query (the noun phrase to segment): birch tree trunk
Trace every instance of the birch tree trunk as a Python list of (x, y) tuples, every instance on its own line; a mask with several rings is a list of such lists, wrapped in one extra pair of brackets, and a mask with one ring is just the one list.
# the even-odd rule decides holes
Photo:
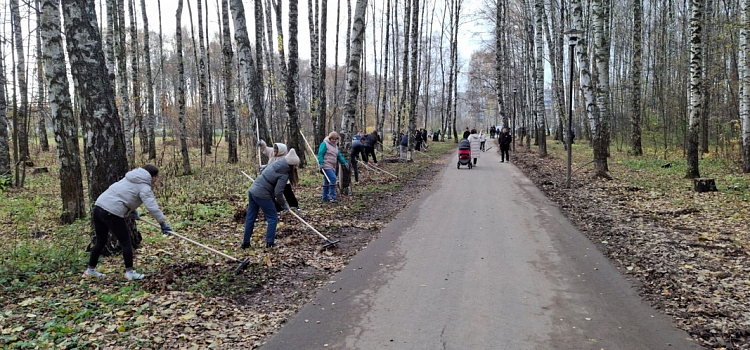
[(122, 121), (127, 160), (130, 167), (134, 166), (135, 160), (134, 150), (132, 142), (132, 123), (130, 115), (130, 101), (128, 89), (126, 54), (126, 42), (124, 4), (124, 0), (119, 0), (117, 3), (117, 23), (115, 29), (119, 38), (116, 44), (116, 51), (118, 68), (120, 105), (122, 114)]
[(182, 40), (181, 22), (183, 6), (183, 0), (178, 0), (178, 4), (176, 14), (176, 31), (175, 36), (176, 46), (176, 50), (178, 61), (178, 87), (177, 96), (179, 112), (178, 123), (179, 121), (180, 135), (180, 145), (183, 167), (183, 174), (186, 175), (192, 173), (190, 163), (187, 143), (186, 118), (185, 91), (186, 82), (185, 81), (185, 74), (183, 53)]
[(632, 110), (631, 125), (632, 129), (631, 140), (631, 154), (637, 156), (643, 155), (641, 140), (641, 82), (643, 53), (642, 44), (643, 0), (634, 0), (633, 13), (633, 63), (631, 75), (632, 85)]
[[(405, 118), (404, 113), (406, 112), (408, 92), (409, 90), (409, 56), (409, 43), (411, 38), (409, 34), (410, 33), (411, 9), (412, 5), (410, 0), (406, 0), (404, 12), (404, 33), (403, 37), (404, 43), (401, 69), (402, 88), (399, 100), (399, 104), (397, 114), (397, 119), (398, 131), (401, 132), (402, 125)], [(414, 137), (407, 129), (406, 133), (409, 134), (409, 145), (413, 145), (414, 141)]]
[(610, 5), (609, 0), (596, 0), (592, 2), (593, 24), (595, 42), (594, 47), (594, 52), (597, 70), (596, 98), (600, 116), (596, 130), (593, 135), (594, 167), (597, 175), (607, 177), (608, 167), (607, 159), (609, 155), (610, 130), (611, 120), (609, 103), (610, 99), (609, 72), (610, 42), (608, 27), (609, 25), (609, 11)]
[(498, 104), (498, 112), (501, 116), (501, 119), (504, 127), (508, 127), (508, 120), (503, 103), (503, 78), (502, 74), (504, 65), (503, 58), (502, 41), (504, 30), (506, 7), (506, 0), (497, 0), (495, 24), (495, 71), (496, 93)]
[(106, 13), (107, 31), (105, 39), (105, 47), (104, 45), (106, 63), (108, 68), (109, 77), (113, 86), (116, 86), (115, 81), (115, 48), (116, 44), (114, 35), (117, 19), (117, 15), (115, 11), (116, 3), (115, 5), (115, 0), (104, 0), (106, 3)]
[(208, 120), (208, 106), (209, 102), (206, 81), (206, 64), (205, 60), (206, 54), (204, 40), (202, 8), (201, 0), (197, 0), (198, 27), (199, 37), (199, 58), (198, 62), (199, 74), (199, 87), (201, 110), (201, 119), (203, 122), (203, 152), (208, 155), (212, 153), (213, 135), (213, 125)]
[[(265, 119), (265, 110), (263, 104), (264, 89), (261, 78), (262, 76), (258, 74), (261, 70), (256, 68), (256, 62), (252, 56), (245, 17), (245, 9), (242, 0), (230, 0), (230, 9), (232, 13), (235, 31), (235, 40), (237, 44), (238, 58), (243, 79), (244, 84), (247, 88), (244, 90), (250, 95), (245, 98), (252, 104), (252, 114), (258, 123), (259, 137), (270, 142), (268, 128)], [(266, 156), (262, 155), (264, 162), (267, 161)], [(262, 61), (258, 61), (257, 64), (262, 66)]]
[(409, 126), (408, 126), (410, 142), (409, 143), (409, 150), (413, 152), (416, 141), (412, 142), (411, 138), (414, 137), (415, 133), (417, 130), (417, 115), (416, 111), (418, 92), (417, 74), (418, 66), (418, 49), (419, 27), (419, 2), (422, 0), (413, 0), (412, 6), (411, 31), (411, 36), (410, 40), (412, 45), (411, 52), (411, 87), (409, 109)]
[(123, 139), (122, 126), (118, 118), (114, 95), (114, 90), (108, 78), (108, 73), (101, 44), (101, 38), (96, 22), (94, 2), (85, 0), (62, 0), (66, 45), (76, 93), (81, 99), (80, 116), (83, 126), (85, 163), (87, 172), (89, 203), (94, 203), (100, 194), (106, 190), (111, 184), (121, 179), (129, 169), (126, 157), (125, 144)]
[(689, 122), (687, 136), (687, 167), (686, 178), (696, 178), (700, 177), (699, 166), (699, 133), (701, 118), (703, 112), (703, 71), (702, 67), (703, 55), (702, 30), (704, 13), (703, 12), (704, 0), (690, 0), (690, 57), (689, 112)]
[(43, 38), (43, 55), (42, 59), (45, 66), (45, 72), (49, 94), (49, 105), (51, 112), (60, 168), (59, 177), (61, 193), (62, 211), (60, 218), (61, 222), (69, 224), (78, 219), (86, 216), (85, 201), (82, 178), (78, 137), (78, 129), (73, 111), (66, 72), (64, 50), (62, 45), (60, 9), (58, 0), (43, 0), (40, 10), (40, 34)]
[(28, 131), (28, 88), (25, 64), (25, 55), (23, 47), (23, 39), (19, 6), (18, 0), (10, 0), (12, 27), (16, 52), (16, 72), (21, 104), (14, 112), (17, 116), (17, 124), (12, 127), (16, 130), (17, 139), (13, 141), (18, 144), (19, 160), (24, 161), (29, 158)]
[[(141, 86), (138, 59), (138, 37), (135, 10), (135, 0), (129, 0), (128, 5), (128, 9), (130, 21), (131, 51), (131, 57), (132, 95), (132, 100), (134, 112), (134, 118), (133, 122), (134, 127), (138, 129), (139, 133), (139, 138), (141, 145), (141, 153), (147, 153), (147, 137), (143, 122), (143, 115), (142, 111), (143, 101), (140, 89)], [(131, 166), (136, 166), (132, 162)]]
[(147, 111), (146, 124), (148, 156), (148, 160), (154, 160), (156, 157), (155, 134), (154, 132), (156, 119), (155, 114), (154, 93), (151, 63), (150, 48), (150, 41), (148, 19), (146, 9), (145, 0), (141, 0), (141, 8), (143, 20), (144, 44), (144, 61), (146, 69), (146, 93)]
[[(44, 64), (42, 56), (42, 43), (41, 30), (36, 30), (36, 47), (37, 78), (38, 94), (37, 98), (38, 128), (38, 133), (41, 150), (45, 152), (49, 151), (49, 146), (46, 123), (46, 113), (44, 104), (45, 96)], [(37, 23), (41, 23), (41, 8), (39, 0), (35, 0), (36, 13)]]
[(222, 21), (223, 25), (222, 36), (222, 43), (224, 62), (224, 91), (225, 105), (224, 107), (228, 130), (227, 134), (228, 152), (228, 162), (233, 164), (238, 162), (236, 137), (237, 132), (235, 106), (234, 101), (232, 62), (233, 56), (229, 22), (229, 10), (227, 0), (222, 0)]
[(356, 126), (356, 107), (359, 90), (360, 68), (365, 30), (365, 18), (367, 6), (367, 0), (357, 0), (353, 20), (350, 48), (350, 54), (347, 65), (347, 84), (346, 97), (343, 116), (341, 125), (342, 137), (345, 140), (351, 140), (351, 136)]
[(318, 101), (318, 109), (320, 118), (325, 122), (328, 118), (327, 109), (327, 90), (326, 86), (327, 56), (327, 47), (326, 43), (327, 37), (327, 0), (322, 0), (321, 2), (319, 30), (318, 29), (320, 39), (319, 50), (319, 61), (318, 68), (319, 66)]
[[(5, 179), (10, 179), (11, 175), (11, 162), (9, 142), (7, 112), (6, 87), (7, 82), (5, 70), (4, 60), (0, 59), (0, 180)], [(0, 57), (5, 57), (2, 51), (2, 47), (0, 45)]]
[[(326, 121), (321, 116), (319, 112), (319, 92), (320, 87), (319, 60), (318, 14), (315, 10), (317, 4), (317, 0), (308, 0), (308, 23), (310, 38), (310, 64), (311, 84), (310, 109), (310, 115), (313, 125), (313, 130), (315, 143), (322, 141), (326, 132)], [(347, 139), (342, 137), (342, 141)]]
[[(594, 89), (592, 83), (590, 64), (588, 56), (588, 47), (585, 32), (579, 36), (575, 50), (576, 56), (578, 60), (580, 90), (582, 91), (584, 104), (589, 127), (593, 136), (597, 132), (599, 117), (599, 109), (596, 101), (594, 97)], [(580, 30), (584, 30), (583, 9), (581, 4), (581, 0), (571, 0), (573, 28)]]
[(739, 89), (739, 107), (740, 117), (742, 124), (742, 148), (743, 162), (742, 169), (744, 173), (750, 173), (750, 63), (748, 54), (750, 51), (750, 32), (750, 0), (740, 0), (740, 10), (739, 43), (738, 66), (740, 82)]
[(542, 157), (547, 156), (546, 139), (546, 122), (544, 98), (544, 63), (543, 59), (544, 53), (543, 30), (544, 4), (544, 0), (535, 0), (535, 39), (536, 53), (535, 57), (536, 61), (535, 91), (536, 95), (535, 98), (536, 106), (537, 124), (540, 128), (537, 133), (539, 148), (539, 152)]
[[(300, 150), (298, 154), (303, 165), (305, 164), (306, 152), (302, 151), (305, 146), (302, 142), (300, 137), (299, 114), (297, 103), (297, 99), (299, 87), (298, 82), (299, 63), (298, 40), (298, 0), (290, 0), (289, 7), (289, 57), (288, 66), (286, 70), (286, 106), (288, 117), (288, 124), (290, 135), (290, 147)], [(283, 48), (283, 38), (280, 38), (280, 48)], [(280, 4), (281, 0), (278, 0), (277, 7), (280, 11)], [(278, 11), (276, 16), (281, 16)], [(311, 162), (317, 162), (316, 160), (311, 160)]]

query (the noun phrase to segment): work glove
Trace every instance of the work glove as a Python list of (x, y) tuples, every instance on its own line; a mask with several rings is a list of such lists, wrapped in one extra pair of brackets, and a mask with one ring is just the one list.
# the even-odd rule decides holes
[(264, 143), (263, 140), (259, 140), (256, 142), (256, 146), (260, 147)]
[(165, 222), (161, 222), (160, 225), (162, 232), (163, 235), (167, 236), (171, 234), (172, 230), (172, 228)]
[(281, 213), (282, 213), (286, 212), (290, 210), (290, 208), (288, 204), (289, 203), (285, 203), (282, 205), (282, 209)]
[(319, 165), (319, 171), (320, 173), (324, 173), (324, 170), (323, 165)]
[(132, 215), (133, 220), (137, 220), (136, 221), (141, 219), (140, 216), (137, 211), (134, 211), (133, 210)]

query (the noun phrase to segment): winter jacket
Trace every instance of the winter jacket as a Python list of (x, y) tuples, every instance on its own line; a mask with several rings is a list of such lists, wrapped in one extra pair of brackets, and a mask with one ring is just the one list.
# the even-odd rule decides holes
[(407, 147), (408, 145), (408, 135), (404, 134), (406, 135), (403, 135), (400, 142), (400, 146)]
[(272, 163), (269, 163), (250, 187), (249, 192), (254, 197), (260, 199), (275, 199), (278, 204), (283, 207), (286, 203), (284, 196), (284, 188), (289, 178), (289, 173), (291, 168), (287, 162), (286, 158), (282, 158)]
[(151, 188), (151, 182), (152, 178), (149, 172), (141, 167), (127, 172), (124, 178), (113, 184), (97, 198), (95, 205), (118, 217), (125, 218), (138, 208), (142, 204), (144, 204), (149, 213), (157, 222), (161, 223), (165, 222), (165, 218), (156, 201)]
[(510, 145), (512, 141), (512, 136), (508, 133), (503, 133), (501, 132), (498, 137), (499, 139), (499, 143), (502, 148), (508, 148)]
[(261, 150), (269, 159), (268, 163), (271, 163), (282, 158), (286, 155), (287, 151), (287, 146), (282, 143), (274, 143), (278, 149), (278, 154), (274, 155), (274, 147), (268, 147), (264, 140), (260, 140), (261, 145), (259, 147)]
[(358, 134), (354, 134), (352, 137), (352, 147), (354, 147), (362, 144), (364, 140), (363, 139), (367, 136), (361, 136)]
[(326, 137), (319, 147), (318, 154), (318, 164), (322, 166), (326, 169), (336, 170), (337, 161), (342, 163), (344, 166), (348, 166), (346, 161), (336, 144), (330, 141), (328, 137)]
[(478, 134), (474, 133), (476, 134), (470, 134), (466, 139), (470, 141), (471, 147), (471, 154), (472, 158), (479, 158), (481, 153), (480, 146), (481, 142)]

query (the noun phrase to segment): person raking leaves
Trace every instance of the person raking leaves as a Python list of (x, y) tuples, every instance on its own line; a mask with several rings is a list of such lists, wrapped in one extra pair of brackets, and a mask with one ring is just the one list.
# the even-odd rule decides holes
[(250, 241), (260, 209), (262, 209), (267, 222), (266, 236), (265, 239), (267, 248), (275, 247), (276, 228), (278, 221), (278, 213), (274, 200), (278, 203), (283, 210), (289, 210), (289, 205), (286, 201), (284, 195), (284, 189), (288, 180), (292, 186), (297, 186), (299, 179), (297, 171), (297, 165), (301, 162), (295, 151), (292, 147), (288, 152), (285, 157), (268, 164), (261, 173), (255, 180), (248, 191), (248, 203), (243, 240), (240, 249), (248, 249), (250, 246)]
[(98, 260), (108, 240), (111, 231), (121, 244), (125, 268), (124, 276), (126, 280), (144, 279), (144, 275), (133, 269), (133, 249), (131, 239), (126, 225), (125, 218), (132, 215), (136, 221), (140, 219), (136, 210), (142, 203), (149, 213), (159, 224), (164, 235), (168, 235), (173, 229), (166, 223), (165, 218), (156, 201), (152, 189), (158, 178), (159, 171), (158, 167), (152, 164), (147, 164), (128, 172), (123, 179), (113, 184), (97, 198), (92, 215), (96, 239), (96, 243), (92, 248), (87, 268), (81, 276), (85, 278), (92, 276), (101, 278), (106, 275), (96, 270)]

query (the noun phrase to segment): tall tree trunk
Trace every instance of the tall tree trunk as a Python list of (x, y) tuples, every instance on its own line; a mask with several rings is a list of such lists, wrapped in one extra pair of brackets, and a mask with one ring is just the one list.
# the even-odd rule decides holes
[[(598, 105), (595, 99), (594, 90), (592, 83), (590, 64), (588, 56), (588, 47), (586, 39), (586, 33), (579, 35), (575, 50), (578, 61), (579, 73), (579, 83), (583, 96), (584, 104), (587, 115), (588, 123), (592, 135), (596, 134), (600, 118)], [(573, 26), (575, 29), (584, 30), (583, 9), (580, 0), (571, 0), (572, 16)]]
[[(4, 60), (0, 59), (0, 180), (5, 179), (9, 179), (11, 176), (11, 165), (10, 148), (8, 130), (7, 110), (6, 89), (7, 80), (6, 78)], [(0, 57), (5, 57), (2, 51), (2, 45), (0, 45)]]
[[(130, 21), (131, 53), (132, 94), (132, 99), (134, 110), (134, 125), (139, 131), (139, 138), (141, 145), (141, 153), (147, 153), (147, 136), (143, 121), (143, 115), (142, 111), (143, 101), (140, 90), (140, 85), (141, 87), (138, 59), (138, 40), (136, 19), (135, 12), (135, 0), (129, 0), (128, 7)], [(134, 166), (136, 164), (130, 164)]]
[(18, 0), (10, 0), (12, 24), (16, 54), (16, 73), (21, 103), (18, 109), (13, 111), (17, 116), (17, 122), (13, 127), (17, 132), (17, 137), (14, 141), (18, 144), (19, 156), (19, 160), (24, 161), (29, 158), (28, 129), (28, 88), (26, 73), (23, 44), (23, 39), (19, 6)]
[(544, 97), (544, 62), (543, 58), (544, 54), (543, 30), (544, 4), (544, 0), (535, 0), (535, 38), (534, 40), (536, 48), (536, 76), (535, 87), (536, 97), (535, 95), (537, 121), (536, 122), (540, 129), (537, 134), (539, 146), (539, 154), (543, 157), (547, 155), (546, 140), (546, 121)]
[(410, 137), (409, 150), (413, 152), (415, 143), (411, 140), (414, 136), (417, 129), (417, 116), (416, 109), (419, 91), (417, 78), (418, 62), (418, 49), (419, 27), (419, 2), (422, 0), (414, 0), (412, 4), (411, 33), (410, 41), (412, 46), (411, 51), (411, 82), (409, 110), (409, 124), (408, 128)]
[(367, 0), (357, 0), (351, 33), (350, 54), (347, 66), (347, 86), (346, 97), (343, 116), (341, 125), (342, 137), (345, 140), (351, 140), (351, 136), (355, 129), (356, 125), (356, 105), (359, 94), (359, 90), (360, 68), (365, 30), (365, 18), (367, 6)]
[(153, 161), (156, 157), (155, 134), (154, 132), (156, 119), (155, 115), (154, 94), (154, 82), (152, 76), (151, 62), (150, 49), (150, 38), (148, 20), (146, 9), (145, 0), (141, 0), (141, 8), (143, 20), (144, 44), (144, 61), (146, 69), (146, 93), (147, 111), (146, 126), (148, 149), (148, 159)]
[(78, 138), (78, 129), (74, 115), (70, 96), (65, 64), (65, 57), (62, 44), (59, 0), (44, 0), (40, 9), (40, 32), (43, 39), (43, 57), (39, 57), (44, 63), (49, 95), (49, 105), (51, 110), (60, 168), (59, 175), (62, 210), (60, 218), (61, 222), (69, 224), (78, 219), (85, 217), (85, 200), (83, 187)]
[[(37, 74), (38, 98), (37, 111), (39, 120), (38, 121), (38, 133), (41, 149), (45, 152), (49, 151), (49, 145), (47, 133), (46, 118), (46, 113), (44, 104), (45, 96), (44, 65), (42, 57), (42, 45), (41, 30), (36, 30), (36, 36)], [(35, 0), (35, 4), (37, 17), (37, 23), (41, 23), (41, 8), (39, 0)]]
[[(159, 96), (157, 100), (159, 104), (158, 111), (159, 109), (159, 118), (162, 123), (162, 141), (166, 142), (167, 126), (165, 122), (164, 113), (165, 107), (163, 102), (166, 100), (165, 87), (166, 76), (164, 68), (163, 39), (163, 33), (160, 0), (157, 0), (158, 13), (159, 19), (159, 48), (160, 64), (159, 62), (160, 70), (159, 68), (160, 76), (160, 91)], [(156, 126), (156, 121), (153, 125)]]
[(186, 175), (192, 173), (190, 163), (187, 141), (186, 118), (185, 91), (186, 82), (185, 81), (185, 74), (183, 54), (181, 21), (183, 9), (183, 0), (178, 0), (178, 4), (176, 14), (176, 32), (175, 34), (176, 48), (178, 60), (178, 89), (177, 94), (179, 113), (178, 122), (179, 120), (180, 136), (180, 146), (182, 158), (183, 174)]
[(376, 125), (376, 130), (383, 133), (382, 136), (384, 136), (384, 124), (387, 110), (388, 92), (387, 85), (388, 87), (388, 77), (389, 61), (390, 27), (389, 23), (391, 15), (391, 0), (386, 0), (386, 16), (385, 35), (382, 41), (385, 46), (382, 58), (384, 61), (384, 65), (382, 70), (383, 80), (382, 84), (383, 90), (382, 94), (379, 96), (382, 98), (381, 105), (382, 111), (381, 116)]
[(319, 47), (319, 60), (318, 68), (319, 66), (318, 101), (318, 107), (319, 115), (324, 121), (323, 126), (328, 118), (327, 109), (327, 90), (326, 86), (327, 54), (327, 47), (326, 43), (327, 39), (327, 0), (321, 0), (320, 18), (320, 22), (318, 26), (319, 30), (319, 38), (320, 42)]
[[(305, 164), (306, 155), (303, 150), (305, 146), (302, 142), (300, 135), (299, 110), (297, 104), (297, 97), (299, 88), (298, 81), (299, 63), (298, 40), (298, 0), (290, 0), (289, 7), (289, 55), (288, 66), (286, 72), (286, 106), (288, 117), (288, 124), (290, 135), (290, 147), (300, 150), (298, 153), (302, 164)], [(281, 0), (278, 0), (277, 7), (279, 10)], [(311, 162), (317, 162), (316, 160), (311, 160)], [(279, 15), (280, 11), (276, 14)]]
[(94, 203), (100, 194), (106, 190), (111, 184), (121, 179), (129, 169), (126, 157), (125, 144), (123, 139), (122, 126), (118, 118), (114, 95), (114, 90), (109, 80), (99, 31), (96, 23), (94, 2), (85, 0), (63, 0), (62, 3), (67, 50), (76, 93), (81, 99), (80, 119), (83, 125), (85, 163), (87, 172), (89, 203)]
[(631, 154), (638, 156), (643, 154), (641, 139), (641, 83), (643, 52), (642, 45), (643, 0), (634, 0), (633, 13), (633, 64), (631, 73), (632, 89), (631, 144)]
[(118, 40), (116, 46), (119, 82), (119, 93), (125, 144), (127, 160), (129, 167), (133, 167), (135, 163), (135, 159), (134, 150), (132, 142), (132, 122), (130, 114), (130, 99), (128, 89), (126, 54), (126, 29), (125, 25), (124, 0), (119, 0), (117, 3), (117, 23), (115, 29), (118, 35)]
[(222, 37), (222, 42), (224, 61), (224, 79), (225, 117), (227, 121), (228, 130), (227, 134), (228, 152), (228, 162), (233, 164), (238, 162), (236, 137), (237, 133), (236, 118), (234, 99), (232, 65), (233, 54), (230, 34), (228, 0), (222, 0), (222, 19), (223, 24)]
[[(256, 68), (256, 64), (252, 55), (245, 17), (245, 9), (242, 0), (230, 0), (230, 9), (232, 13), (235, 31), (235, 40), (237, 44), (239, 62), (244, 84), (247, 88), (245, 90), (249, 95), (245, 100), (251, 102), (252, 106), (251, 110), (258, 126), (260, 138), (269, 141), (269, 134), (267, 125), (265, 121), (265, 110), (263, 104), (264, 88), (262, 82), (262, 76), (259, 75), (260, 69)], [(260, 66), (262, 66), (262, 60), (256, 63)], [(263, 154), (262, 158), (267, 158)]]
[(593, 24), (595, 42), (594, 49), (594, 53), (597, 69), (596, 98), (600, 116), (593, 142), (594, 154), (594, 168), (599, 176), (607, 177), (608, 167), (607, 159), (609, 155), (610, 130), (611, 120), (609, 103), (610, 99), (609, 72), (610, 42), (608, 26), (609, 26), (609, 12), (610, 4), (609, 0), (595, 0), (592, 4), (592, 12), (594, 17)]
[(739, 57), (738, 66), (740, 82), (739, 91), (739, 107), (740, 117), (742, 124), (742, 148), (743, 162), (742, 169), (744, 173), (750, 173), (750, 56), (748, 55), (750, 52), (750, 0), (740, 0), (740, 13), (741, 17), (739, 29)]
[(686, 178), (696, 178), (700, 177), (699, 166), (699, 135), (700, 123), (703, 110), (703, 97), (702, 93), (703, 77), (702, 67), (703, 55), (702, 31), (704, 14), (703, 12), (704, 0), (690, 0), (690, 53), (689, 116), (689, 121), (687, 139), (687, 167)]
[(106, 3), (106, 14), (107, 30), (105, 40), (105, 47), (104, 45), (106, 63), (108, 68), (109, 77), (113, 86), (116, 86), (115, 79), (115, 59), (115, 49), (116, 43), (114, 35), (117, 21), (116, 4), (116, 0), (104, 0)]
[[(315, 143), (321, 142), (326, 134), (326, 120), (319, 112), (319, 91), (320, 87), (319, 62), (319, 44), (318, 29), (319, 25), (318, 20), (318, 14), (315, 10), (318, 4), (318, 0), (308, 0), (308, 24), (310, 36), (310, 48), (311, 52), (310, 67), (311, 80), (310, 111), (310, 115), (313, 125)], [(344, 137), (342, 140), (346, 140)]]
[(503, 95), (503, 74), (502, 76), (504, 62), (503, 61), (502, 41), (504, 29), (504, 22), (506, 10), (506, 0), (497, 0), (495, 24), (495, 79), (496, 93), (498, 104), (498, 112), (501, 116), (501, 119), (504, 127), (508, 127), (508, 120), (503, 103), (504, 100)]
[(198, 27), (199, 37), (199, 58), (198, 62), (199, 74), (199, 86), (201, 113), (201, 119), (203, 127), (203, 152), (208, 155), (212, 153), (213, 133), (212, 123), (209, 123), (208, 110), (208, 104), (209, 104), (207, 87), (206, 82), (206, 61), (205, 63), (206, 52), (204, 39), (202, 7), (201, 0), (197, 0)]
[[(404, 114), (406, 112), (408, 92), (409, 90), (409, 51), (411, 11), (411, 1), (406, 0), (404, 12), (404, 33), (403, 37), (404, 43), (401, 69), (402, 69), (401, 77), (402, 79), (402, 88), (399, 100), (397, 115), (397, 129), (400, 133), (403, 126), (403, 122), (406, 117)], [(405, 133), (409, 134), (409, 144), (413, 145), (414, 141), (414, 137), (408, 129)]]

